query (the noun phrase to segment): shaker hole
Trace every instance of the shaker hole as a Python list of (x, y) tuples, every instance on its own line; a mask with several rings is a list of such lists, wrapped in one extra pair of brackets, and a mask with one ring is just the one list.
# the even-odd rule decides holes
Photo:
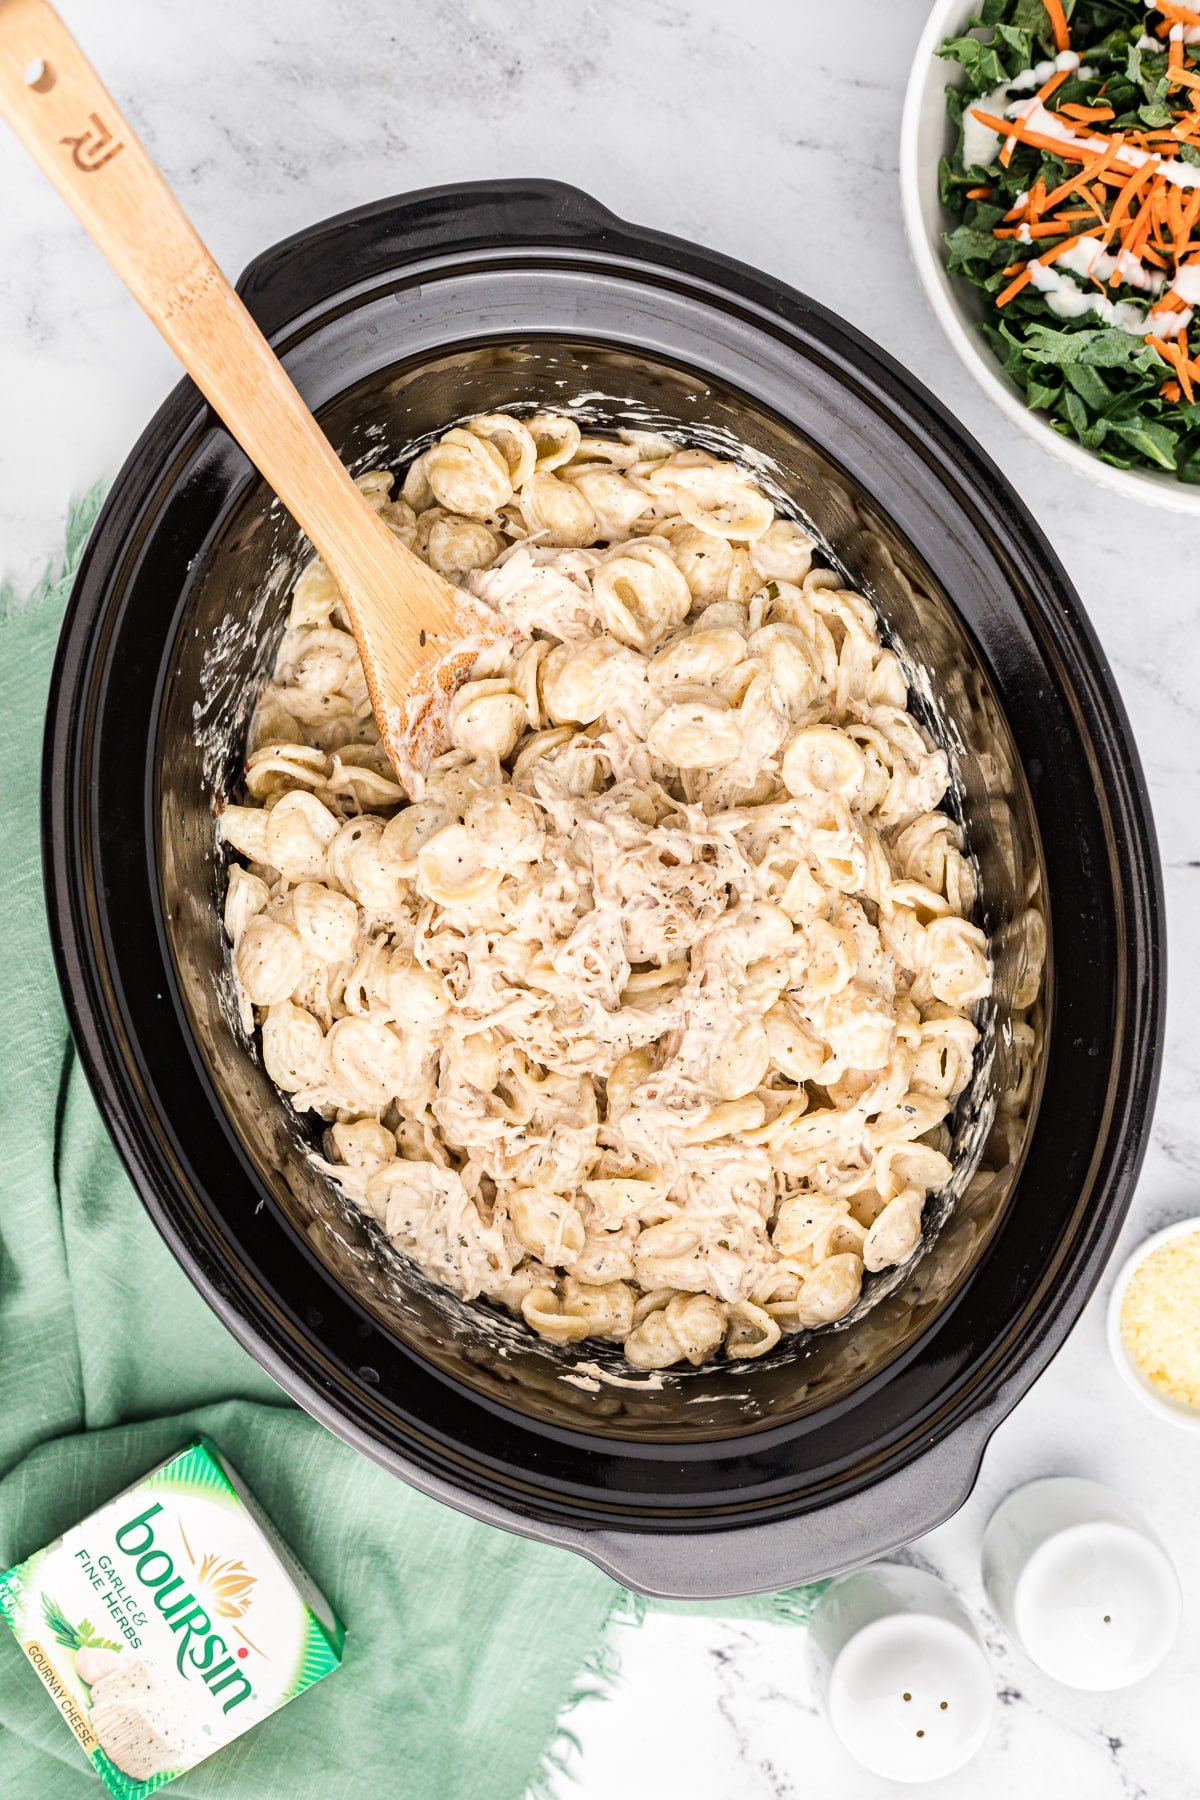
[(902, 1697), (905, 1702), (910, 1702), (912, 1698), (911, 1692), (904, 1692)]
[(923, 1729), (918, 1729), (915, 1734), (917, 1738), (922, 1738), (926, 1735)]
[(948, 1702), (944, 1700), (939, 1703), (940, 1707), (940, 1710), (948, 1710)]
[(1111, 1615), (1105, 1614), (1103, 1617), (1103, 1622), (1107, 1623), (1111, 1622)]
[(24, 73), (25, 84), (36, 92), (46, 93), (55, 85), (55, 75), (53, 69), (41, 58), (34, 58), (26, 67)]

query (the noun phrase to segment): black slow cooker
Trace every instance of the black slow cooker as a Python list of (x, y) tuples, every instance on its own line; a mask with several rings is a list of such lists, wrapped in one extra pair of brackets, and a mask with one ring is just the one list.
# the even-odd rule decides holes
[[(957, 810), (980, 873), (979, 912), (997, 959), (976, 1077), (954, 1120), (956, 1184), (929, 1206), (920, 1253), (900, 1272), (873, 1282), (849, 1321), (785, 1341), (773, 1356), (638, 1380), (612, 1351), (544, 1344), (497, 1310), (463, 1304), (401, 1260), (305, 1159), (314, 1134), (277, 1093), (235, 1019), (218, 912), (224, 871), (213, 833), (213, 803), (237, 787), (250, 702), (271, 661), (302, 546), (297, 530), (188, 381), (176, 388), (124, 465), (98, 523), (70, 599), (53, 680), (44, 771), (46, 882), (59, 971), (82, 1057), (109, 1127), (150, 1215), (206, 1300), (289, 1394), (349, 1442), (424, 1491), (489, 1522), (575, 1548), (639, 1589), (691, 1596), (754, 1592), (839, 1570), (913, 1538), (947, 1517), (970, 1492), (988, 1436), (1061, 1345), (1100, 1274), (1129, 1202), (1152, 1101), (1162, 1022), (1162, 900), (1146, 794), (1124, 712), (1078, 599), (1038, 528), (996, 469), (924, 389), (835, 315), (737, 263), (618, 220), (581, 193), (548, 183), (517, 182), (420, 192), (323, 222), (261, 256), (240, 282), (243, 296), (350, 467), (398, 466), (418, 443), (467, 413), (536, 405), (570, 407), (600, 427), (655, 424), (703, 442), (741, 441), (779, 497), (810, 523), (831, 563), (877, 603), (884, 629), (913, 669), (914, 705), (955, 760)], [(1031, 943), (1048, 933), (1047, 981), (1035, 1001), (1028, 976)]]

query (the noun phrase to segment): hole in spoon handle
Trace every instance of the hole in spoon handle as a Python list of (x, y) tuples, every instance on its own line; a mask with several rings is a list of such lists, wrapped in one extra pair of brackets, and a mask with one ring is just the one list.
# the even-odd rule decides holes
[(54, 87), (56, 79), (54, 69), (42, 57), (34, 57), (24, 70), (24, 80), (26, 85), (36, 92), (45, 94)]

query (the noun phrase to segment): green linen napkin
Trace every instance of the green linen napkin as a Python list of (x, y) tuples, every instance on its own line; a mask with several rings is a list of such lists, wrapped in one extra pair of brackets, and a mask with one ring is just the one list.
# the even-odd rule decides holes
[[(482, 1526), (410, 1490), (300, 1412), (224, 1329), (175, 1264), (137, 1200), (105, 1132), (73, 1049), (55, 979), (44, 911), (39, 842), (39, 765), (44, 705), (61, 610), (103, 494), (99, 486), (70, 509), (65, 555), (23, 605), (0, 589), (0, 916), (5, 920), (0, 1136), (7, 1164), (0, 1241), (0, 1570), (33, 1552), (197, 1434), (207, 1431), (227, 1453), (347, 1623), (344, 1667), (171, 1786), (171, 1795), (311, 1800), (347, 1789), (359, 1800), (514, 1800), (559, 1778), (571, 1740), (562, 1716), (579, 1698), (611, 1688), (615, 1662), (604, 1632), (613, 1615), (641, 1618), (645, 1606), (581, 1558)], [(9, 1633), (0, 1628), (0, 1791), (21, 1800), (97, 1800), (103, 1791)], [(803, 1623), (817, 1587), (704, 1610)]]

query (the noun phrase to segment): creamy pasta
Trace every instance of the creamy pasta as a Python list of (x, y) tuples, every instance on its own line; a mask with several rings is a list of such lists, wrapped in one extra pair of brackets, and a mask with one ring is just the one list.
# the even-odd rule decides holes
[(977, 1034), (970, 1014), (990, 989), (989, 943), (970, 915), (975, 884), (956, 823), (942, 810), (948, 763), (908, 710), (907, 681), (867, 602), (813, 562), (813, 539), (777, 510), (740, 465), (639, 432), (592, 437), (566, 416), (494, 414), (450, 430), (411, 464), (398, 495), (383, 471), (358, 484), (396, 535), (519, 628), (480, 662), (451, 705), (451, 743), (410, 805), (379, 745), (359, 660), (329, 574), (314, 560), (297, 579), (277, 664), (252, 718), (243, 803), (223, 808), (219, 835), (233, 851), (224, 914), (245, 1027), (260, 1031), (264, 1067), (297, 1108), (327, 1122), (319, 1165), (406, 1255), (464, 1298), (490, 1297), (554, 1343), (612, 1339), (640, 1369), (764, 1354), (789, 1333), (841, 1319), (858, 1299), (864, 1274), (904, 1262), (918, 1246), (924, 1199), (949, 1181), (947, 1114), (969, 1080)]

